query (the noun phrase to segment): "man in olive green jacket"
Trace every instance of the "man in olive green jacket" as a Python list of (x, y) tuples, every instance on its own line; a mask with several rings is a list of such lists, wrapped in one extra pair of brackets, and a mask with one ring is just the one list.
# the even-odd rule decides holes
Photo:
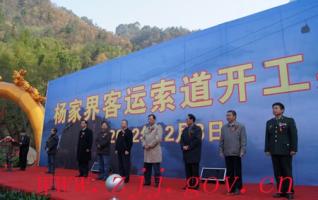
[(292, 169), (292, 160), (297, 151), (298, 142), (297, 131), (296, 125), (294, 119), (284, 116), (283, 115), (285, 108), (282, 103), (277, 102), (272, 105), (273, 113), (275, 117), (267, 121), (266, 125), (265, 148), (265, 153), (271, 157), (273, 166), (274, 174), (276, 180), (278, 192), (273, 196), (276, 198), (286, 197), (288, 199), (293, 199), (294, 195)]

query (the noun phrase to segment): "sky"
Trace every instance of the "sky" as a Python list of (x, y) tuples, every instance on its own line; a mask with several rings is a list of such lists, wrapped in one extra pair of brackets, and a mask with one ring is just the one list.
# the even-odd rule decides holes
[(109, 31), (114, 31), (119, 24), (124, 24), (133, 23), (137, 21), (143, 26), (144, 25), (156, 26), (160, 28), (165, 28), (173, 26), (181, 26), (193, 30), (203, 29), (207, 28), (242, 17), (281, 5), (289, 2), (289, 0), (50, 0), (58, 6), (72, 10), (75, 14), (81, 17), (86, 16), (99, 26)]

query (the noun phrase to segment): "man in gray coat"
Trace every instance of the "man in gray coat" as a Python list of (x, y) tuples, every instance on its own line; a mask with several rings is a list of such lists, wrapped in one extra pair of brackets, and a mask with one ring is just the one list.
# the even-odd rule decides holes
[(158, 187), (159, 185), (161, 173), (160, 172), (160, 164), (162, 161), (162, 153), (160, 143), (162, 139), (162, 129), (161, 125), (157, 124), (156, 123), (156, 117), (153, 113), (148, 116), (148, 121), (149, 123), (145, 128), (142, 133), (142, 135), (143, 135), (141, 140), (144, 151), (144, 169), (145, 167), (144, 176), (144, 185), (147, 186), (151, 185), (151, 182), (152, 166), (154, 170), (155, 182), (155, 186)]
[(246, 134), (246, 130), (244, 125), (236, 121), (237, 113), (233, 110), (229, 110), (226, 115), (228, 123), (223, 126), (221, 130), (221, 136), (219, 145), (219, 149), (221, 157), (225, 157), (226, 169), (227, 169), (226, 173), (229, 183), (230, 189), (228, 192), (233, 195), (239, 195), (241, 190), (243, 186), (242, 181), (241, 162), (241, 158), (245, 155), (246, 151), (247, 138)]

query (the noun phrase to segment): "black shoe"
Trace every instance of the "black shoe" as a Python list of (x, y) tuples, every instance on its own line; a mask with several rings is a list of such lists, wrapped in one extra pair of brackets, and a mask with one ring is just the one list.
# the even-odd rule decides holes
[(79, 175), (74, 176), (76, 177), (83, 177), (83, 175), (79, 174)]
[(233, 195), (240, 195), (240, 193), (241, 195), (240, 190), (237, 190), (233, 192)]
[(194, 190), (199, 190), (199, 186), (197, 186), (195, 187), (190, 188)]
[(292, 194), (286, 194), (286, 196), (285, 196), (288, 200), (293, 199), (294, 199), (294, 195)]
[(188, 189), (195, 190), (199, 190), (199, 186), (194, 186), (196, 187), (187, 187)]
[(150, 186), (152, 184), (148, 183), (144, 183), (143, 186)]
[(286, 195), (281, 193), (277, 193), (273, 195), (273, 198), (282, 198), (286, 196)]
[(233, 192), (227, 192), (226, 195), (231, 196), (235, 195), (234, 194)]

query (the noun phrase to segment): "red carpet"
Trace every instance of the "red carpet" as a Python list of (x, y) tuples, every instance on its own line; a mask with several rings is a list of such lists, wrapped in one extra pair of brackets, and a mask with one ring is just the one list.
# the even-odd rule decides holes
[[(111, 193), (106, 190), (104, 182), (95, 180), (95, 175), (91, 174), (89, 178), (81, 179), (73, 177), (78, 173), (74, 170), (57, 169), (57, 189), (62, 191), (56, 191), (52, 192), (47, 190), (51, 187), (51, 182), (50, 175), (45, 174), (46, 168), (36, 167), (32, 167), (24, 171), (13, 170), (15, 172), (7, 172), (3, 169), (0, 169), (0, 185), (29, 192), (32, 192), (44, 194), (46, 193), (50, 195), (52, 199), (69, 199), (73, 200), (88, 199), (104, 200), (108, 199), (112, 196)], [(207, 191), (203, 191), (203, 185), (201, 185), (200, 191), (197, 192), (185, 191), (181, 189), (184, 185), (184, 180), (179, 179), (163, 178), (162, 185), (160, 191), (154, 187), (140, 187), (141, 177), (139, 176), (132, 176), (129, 184), (125, 185), (124, 189), (116, 195), (122, 200), (148, 200), (162, 199), (166, 200), (173, 199), (190, 199), (188, 200), (197, 199), (214, 199), (225, 200), (230, 199), (243, 200), (250, 200), (273, 199), (271, 193), (267, 194), (261, 193), (257, 184), (245, 184), (246, 193), (239, 196), (226, 196), (226, 188), (224, 184), (221, 184), (217, 191), (213, 192), (216, 184), (207, 184)], [(296, 196), (295, 194), (296, 199), (309, 200), (318, 200), (318, 187), (310, 186), (295, 186)], [(264, 189), (270, 188), (270, 185), (266, 185)]]

